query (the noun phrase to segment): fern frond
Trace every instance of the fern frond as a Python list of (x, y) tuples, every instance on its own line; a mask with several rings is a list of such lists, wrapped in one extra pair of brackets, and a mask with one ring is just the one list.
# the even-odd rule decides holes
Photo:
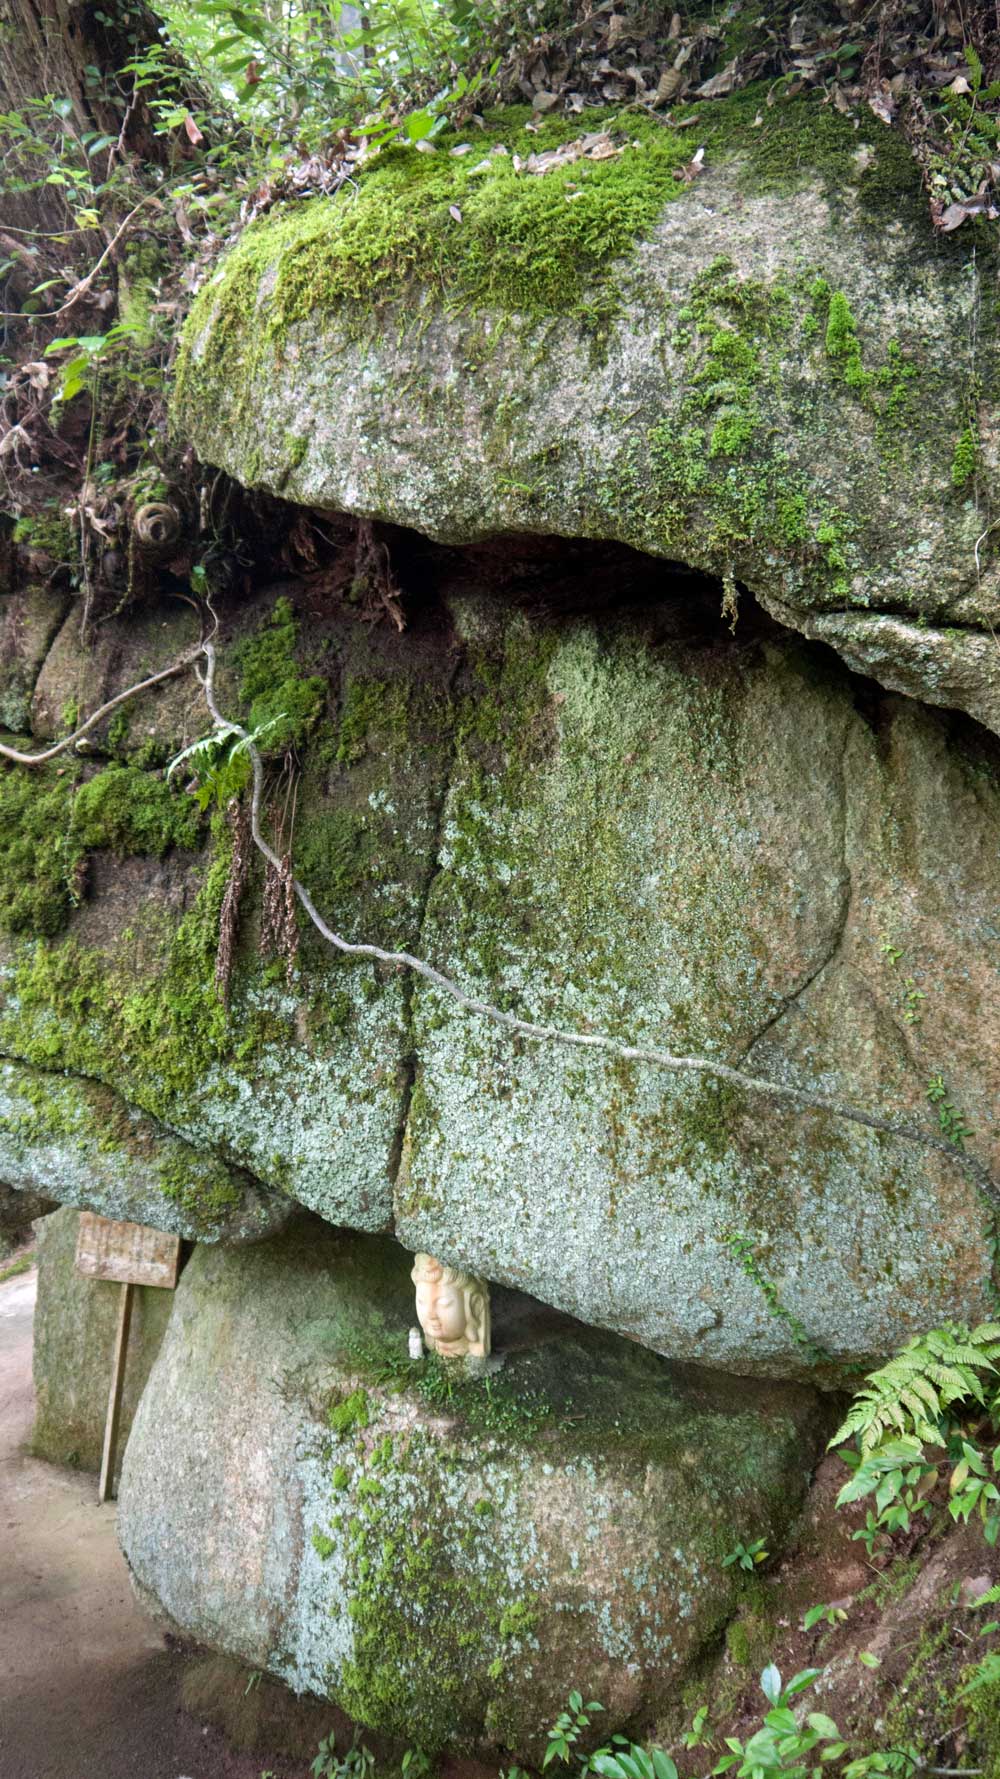
[(922, 1444), (944, 1444), (940, 1421), (956, 1403), (985, 1404), (984, 1374), (996, 1374), (994, 1359), (1000, 1360), (1000, 1324), (986, 1324), (972, 1331), (960, 1324), (948, 1324), (912, 1339), (887, 1364), (870, 1374), (830, 1444), (835, 1447), (856, 1436), (863, 1457), (875, 1451), (886, 1439), (912, 1435)]

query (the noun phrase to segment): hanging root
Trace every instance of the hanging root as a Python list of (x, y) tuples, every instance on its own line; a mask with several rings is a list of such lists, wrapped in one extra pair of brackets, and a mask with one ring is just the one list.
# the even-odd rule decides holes
[(215, 970), (215, 984), (227, 1010), (238, 928), (241, 901), (248, 877), (252, 840), (249, 809), (240, 799), (234, 798), (230, 802), (226, 815), (232, 832), (232, 853), (228, 879), (220, 913), (219, 936)]

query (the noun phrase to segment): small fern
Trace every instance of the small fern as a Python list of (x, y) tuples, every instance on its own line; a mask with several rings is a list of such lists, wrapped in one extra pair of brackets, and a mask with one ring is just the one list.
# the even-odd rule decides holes
[(991, 1588), (980, 1596), (975, 1599), (972, 1603), (974, 1609), (978, 1609), (986, 1606), (1000, 1603), (1000, 1584)]
[(873, 1452), (885, 1439), (912, 1438), (929, 1445), (944, 1445), (946, 1438), (941, 1424), (948, 1409), (957, 1402), (972, 1401), (985, 1406), (984, 1384), (979, 1374), (997, 1373), (995, 1362), (1000, 1356), (1000, 1324), (986, 1324), (972, 1331), (958, 1324), (949, 1324), (913, 1339), (888, 1364), (871, 1374), (830, 1444), (835, 1447), (856, 1436), (863, 1457)]

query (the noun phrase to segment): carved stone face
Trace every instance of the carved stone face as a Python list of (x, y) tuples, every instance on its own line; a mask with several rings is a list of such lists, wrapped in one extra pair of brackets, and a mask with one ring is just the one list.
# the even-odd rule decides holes
[(416, 1256), (412, 1275), (416, 1288), (416, 1306), (418, 1319), (430, 1346), (440, 1354), (451, 1357), (469, 1354), (485, 1355), (489, 1350), (489, 1325), (488, 1288), (484, 1283), (443, 1265), (432, 1256), (421, 1254)]

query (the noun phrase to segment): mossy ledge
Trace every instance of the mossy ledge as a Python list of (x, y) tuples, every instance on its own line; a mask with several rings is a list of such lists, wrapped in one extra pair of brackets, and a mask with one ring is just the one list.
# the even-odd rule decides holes
[[(991, 363), (998, 319), (982, 281), (992, 275), (991, 247), (935, 238), (920, 196), (918, 171), (898, 137), (872, 119), (857, 125), (809, 99), (768, 107), (764, 93), (750, 91), (702, 110), (692, 131), (626, 113), (598, 118), (622, 153), (603, 161), (578, 160), (537, 177), (515, 167), (515, 156), (543, 152), (577, 130), (564, 119), (526, 135), (527, 112), (495, 114), (469, 146), (443, 135), (433, 155), (393, 148), (361, 175), (357, 191), (276, 209), (251, 226), (200, 291), (186, 326), (173, 401), (174, 422), (207, 461), (304, 505), (378, 516), (456, 543), (510, 530), (615, 539), (747, 585), (793, 626), (850, 613), (849, 639), (831, 623), (829, 641), (876, 676), (1000, 727), (1000, 670), (988, 631), (1000, 613), (995, 534), (990, 532), (988, 441), (953, 467), (971, 412), (995, 400)], [(976, 365), (968, 354), (974, 312), (981, 316)], [(689, 160), (704, 145), (703, 171), (695, 178)], [(887, 611), (898, 627), (888, 640), (880, 624)]]
[(290, 1214), (287, 1200), (272, 1198), (236, 1169), (193, 1148), (97, 1082), (74, 1079), (4, 1060), (0, 1065), (0, 1169), (6, 1182), (18, 1189), (44, 1193), (110, 1217), (151, 1224), (200, 1242), (255, 1240), (280, 1228)]

